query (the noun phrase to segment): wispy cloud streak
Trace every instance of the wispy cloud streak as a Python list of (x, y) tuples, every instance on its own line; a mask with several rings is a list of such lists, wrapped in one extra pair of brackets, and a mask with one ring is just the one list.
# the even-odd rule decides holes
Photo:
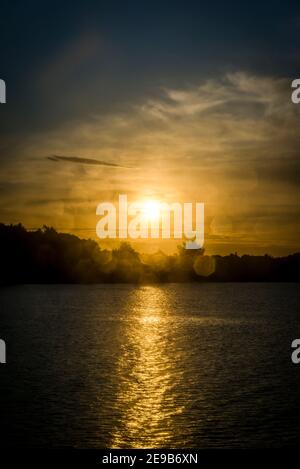
[(119, 164), (99, 160), (95, 159), (81, 157), (73, 156), (72, 157), (59, 155), (52, 155), (45, 158), (55, 162), (63, 161), (68, 162), (82, 164), (94, 165), (105, 166), (120, 168), (125, 168), (125, 166), (117, 165)]

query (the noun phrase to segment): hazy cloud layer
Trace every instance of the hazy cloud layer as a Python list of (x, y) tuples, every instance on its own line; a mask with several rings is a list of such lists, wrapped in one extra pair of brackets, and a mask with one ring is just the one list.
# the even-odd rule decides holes
[[(128, 193), (132, 198), (153, 197), (169, 201), (200, 201), (206, 203), (206, 239), (214, 245), (240, 245), (246, 248), (278, 246), (295, 248), (299, 238), (300, 108), (292, 104), (290, 98), (290, 80), (250, 75), (246, 73), (228, 74), (220, 79), (203, 81), (197, 86), (187, 86), (181, 89), (162, 89), (159, 97), (146, 97), (143, 103), (131, 103), (127, 110), (104, 116), (83, 117), (79, 122), (66, 124), (54, 130), (25, 138), (19, 155), (6, 164), (6, 173), (0, 184), (13, 184), (15, 190), (4, 193), (1, 204), (2, 219), (9, 216), (23, 220), (29, 225), (37, 225), (42, 220), (66, 229), (93, 228), (96, 222), (95, 207), (101, 201), (115, 199), (118, 193)], [(38, 203), (35, 207), (28, 200), (43, 200), (44, 211)], [(54, 166), (53, 161), (79, 163), (72, 165), (58, 164)], [(136, 167), (135, 171), (124, 171), (123, 167)], [(40, 155), (52, 160), (49, 164)]]

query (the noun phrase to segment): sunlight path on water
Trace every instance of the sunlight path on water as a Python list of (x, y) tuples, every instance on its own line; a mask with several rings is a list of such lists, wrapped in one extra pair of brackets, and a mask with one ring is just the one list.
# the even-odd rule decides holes
[(118, 365), (118, 374), (120, 378), (115, 406), (122, 408), (122, 415), (120, 424), (114, 431), (112, 436), (111, 447), (133, 447), (138, 448), (166, 446), (172, 438), (172, 416), (182, 412), (182, 405), (176, 403), (176, 393), (171, 392), (181, 375), (180, 370), (177, 370), (175, 377), (173, 364), (180, 360), (180, 352), (174, 355), (174, 349), (170, 351), (170, 323), (168, 319), (170, 308), (168, 292), (158, 287), (141, 287), (135, 292), (127, 309), (130, 313), (130, 321), (124, 321), (124, 337), (123, 348)]

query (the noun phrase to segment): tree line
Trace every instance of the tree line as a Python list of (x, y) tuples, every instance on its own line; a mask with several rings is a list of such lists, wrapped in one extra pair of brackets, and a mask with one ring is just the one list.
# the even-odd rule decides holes
[(21, 224), (15, 225), (0, 224), (1, 273), (0, 278), (0, 283), (4, 285), (24, 283), (151, 283), (204, 281), (208, 282), (281, 281), (291, 282), (300, 280), (300, 253), (276, 258), (269, 255), (259, 256), (230, 254), (225, 256), (216, 255), (206, 256), (204, 250), (187, 250), (182, 246), (178, 246), (177, 254), (167, 255), (161, 251), (153, 254), (140, 254), (128, 243), (121, 243), (118, 248), (110, 250), (101, 248), (96, 241), (89, 239), (81, 239), (71, 234), (59, 233), (53, 228), (45, 226), (35, 231), (27, 231)]

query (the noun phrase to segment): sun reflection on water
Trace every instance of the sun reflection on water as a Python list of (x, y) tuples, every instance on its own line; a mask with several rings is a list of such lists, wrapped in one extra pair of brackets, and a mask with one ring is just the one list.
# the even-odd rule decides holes
[(182, 407), (175, 402), (175, 396), (172, 390), (174, 383), (174, 373), (173, 362), (169, 354), (169, 326), (168, 315), (170, 308), (167, 294), (160, 287), (143, 287), (135, 291), (130, 306), (130, 320), (124, 321), (122, 353), (119, 359), (117, 372), (119, 379), (118, 388), (115, 405), (120, 414), (119, 422), (112, 434), (111, 448), (125, 447), (140, 448), (166, 446), (172, 435), (172, 417), (182, 411)]

